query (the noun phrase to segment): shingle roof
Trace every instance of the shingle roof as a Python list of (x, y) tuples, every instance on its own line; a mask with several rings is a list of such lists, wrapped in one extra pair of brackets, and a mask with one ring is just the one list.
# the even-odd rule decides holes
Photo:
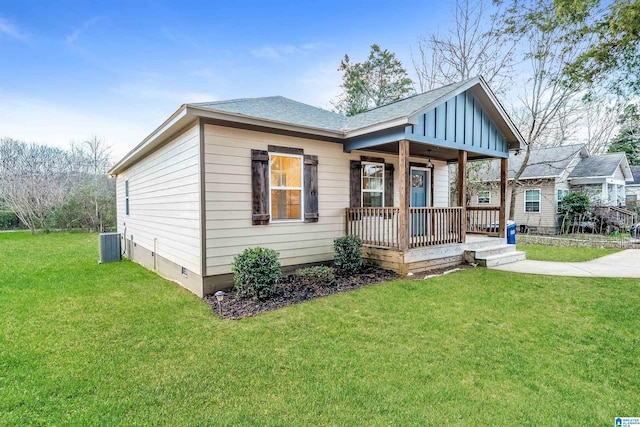
[[(519, 179), (546, 178), (551, 178), (560, 176), (566, 169), (579, 151), (585, 148), (583, 144), (569, 145), (539, 149), (531, 151), (527, 167)], [(510, 156), (509, 161), (509, 178), (513, 178), (515, 171), (519, 170), (524, 160), (525, 155), (521, 154), (517, 156)]]
[(340, 114), (312, 106), (280, 96), (271, 96), (273, 97), (249, 98), (238, 99), (223, 101), (198, 103), (190, 104), (192, 105), (264, 119), (322, 129), (336, 131), (340, 131), (343, 127), (347, 117)]
[(197, 103), (189, 104), (196, 106), (280, 122), (333, 131), (350, 131), (400, 118), (409, 116), (433, 102), (468, 83), (471, 79), (465, 81), (452, 84), (368, 110), (362, 113), (349, 117), (333, 112), (312, 106), (280, 96), (253, 98), (246, 98), (223, 101)]
[(625, 153), (609, 153), (588, 157), (582, 160), (573, 170), (569, 175), (569, 178), (600, 177), (606, 177), (613, 176), (620, 163), (625, 157)]
[[(569, 145), (532, 150), (529, 159), (528, 164), (521, 176), (520, 179), (531, 179), (552, 178), (559, 177), (579, 152), (585, 148), (584, 144)], [(499, 179), (500, 175), (500, 160), (492, 160), (489, 169), (480, 169), (478, 179), (484, 181), (494, 181)], [(513, 179), (517, 170), (521, 167), (525, 157), (524, 152), (517, 155), (510, 155), (509, 160), (509, 179)]]
[(346, 125), (346, 130), (354, 130), (366, 127), (377, 123), (381, 123), (402, 117), (407, 117), (449, 93), (467, 84), (471, 79), (465, 81), (448, 85), (420, 94), (412, 96), (381, 106), (347, 118)]
[(640, 185), (640, 165), (636, 165), (638, 166), (631, 166), (630, 168), (632, 172), (633, 178), (634, 176), (634, 181), (631, 183), (626, 184), (629, 185)]

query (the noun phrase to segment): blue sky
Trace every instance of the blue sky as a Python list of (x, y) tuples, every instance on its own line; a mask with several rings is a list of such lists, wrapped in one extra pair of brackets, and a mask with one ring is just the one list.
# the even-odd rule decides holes
[(64, 147), (71, 141), (81, 141), (95, 134), (107, 141), (116, 157), (122, 156), (158, 126), (183, 103), (258, 96), (280, 95), (328, 109), (340, 90), (341, 74), (336, 70), (345, 52), (355, 61), (364, 60), (373, 42), (396, 53), (411, 73), (411, 47), (415, 48), (417, 37), (435, 29), (446, 20), (450, 4), (425, 1), (206, 1), (22, 1), (2, 0), (0, 6), (0, 136)]

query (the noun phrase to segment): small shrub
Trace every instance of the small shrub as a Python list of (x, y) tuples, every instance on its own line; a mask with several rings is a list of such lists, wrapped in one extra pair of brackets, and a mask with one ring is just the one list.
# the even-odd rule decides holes
[(334, 263), (336, 267), (344, 272), (353, 273), (362, 267), (363, 263), (361, 253), (362, 241), (358, 236), (348, 235), (334, 239), (334, 246), (335, 254)]
[(275, 291), (275, 287), (281, 276), (281, 266), (278, 258), (278, 254), (275, 250), (258, 247), (253, 248), (248, 248), (234, 258), (232, 265), (233, 278), (237, 295), (242, 298), (253, 297), (263, 300), (267, 299), (272, 296)]
[(315, 266), (299, 269), (295, 273), (297, 276), (303, 279), (306, 285), (315, 286), (319, 285), (322, 286), (328, 286), (334, 283), (335, 279), (335, 276), (331, 267), (325, 266)]

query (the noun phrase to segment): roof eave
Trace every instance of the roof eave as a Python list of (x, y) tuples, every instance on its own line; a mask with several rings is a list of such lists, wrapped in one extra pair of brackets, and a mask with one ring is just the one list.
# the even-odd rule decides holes
[(310, 126), (292, 124), (280, 121), (256, 117), (199, 106), (188, 104), (187, 107), (191, 113), (199, 117), (216, 120), (227, 121), (248, 125), (272, 128), (293, 132), (315, 135), (333, 138), (344, 138), (346, 134), (342, 131), (330, 130), (329, 129)]
[(393, 128), (407, 126), (412, 124), (407, 116), (394, 119), (357, 129), (349, 131), (343, 134), (343, 138), (351, 138), (376, 132)]
[(182, 128), (188, 123), (198, 118), (202, 118), (282, 130), (292, 132), (325, 137), (343, 139), (346, 135), (341, 131), (332, 131), (325, 129), (308, 126), (294, 125), (282, 122), (254, 117), (188, 104), (183, 104), (179, 109), (109, 170), (109, 175), (116, 175), (130, 166), (147, 153), (153, 150), (164, 142), (165, 138)]
[(108, 171), (108, 175), (116, 175), (124, 170), (138, 159), (151, 150), (160, 143), (162, 139), (171, 129), (182, 126), (190, 121), (189, 112), (187, 108), (187, 104), (183, 104), (164, 122), (128, 153)]

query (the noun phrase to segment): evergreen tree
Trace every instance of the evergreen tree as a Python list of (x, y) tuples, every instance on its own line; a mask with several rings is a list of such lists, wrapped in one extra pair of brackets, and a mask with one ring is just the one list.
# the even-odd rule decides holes
[(400, 99), (414, 92), (412, 80), (408, 76), (407, 71), (393, 53), (386, 50), (381, 50), (378, 45), (373, 44), (368, 59), (361, 63), (352, 63), (348, 55), (344, 57), (338, 70), (343, 72), (342, 93), (334, 104), (339, 112), (348, 116), (354, 115), (375, 107), (383, 105)]

